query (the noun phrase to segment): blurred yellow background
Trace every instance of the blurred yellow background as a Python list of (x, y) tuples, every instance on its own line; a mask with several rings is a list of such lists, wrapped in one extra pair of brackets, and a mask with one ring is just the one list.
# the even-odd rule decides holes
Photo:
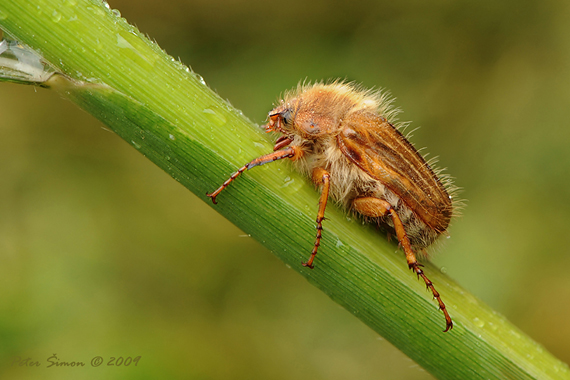
[[(0, 83), (0, 379), (427, 379), (431, 376), (248, 237), (85, 112), (47, 90)], [(564, 361), (570, 362), (570, 5), (564, 1), (395, 2), (383, 1), (346, 2), (190, 0), (184, 1), (114, 0), (109, 4), (169, 53), (193, 68), (211, 87), (256, 122), (262, 123), (280, 93), (303, 79), (316, 80), (339, 77), (390, 90), (404, 113), (399, 117), (421, 127), (411, 139), (417, 147), (426, 147), (455, 178), (468, 202), (462, 217), (454, 222), (449, 239), (434, 259), (448, 274)], [(47, 358), (55, 354), (62, 361), (88, 361), (94, 357), (141, 357), (137, 367), (45, 368)], [(13, 363), (18, 357), (41, 361), (43, 368), (21, 368)]]

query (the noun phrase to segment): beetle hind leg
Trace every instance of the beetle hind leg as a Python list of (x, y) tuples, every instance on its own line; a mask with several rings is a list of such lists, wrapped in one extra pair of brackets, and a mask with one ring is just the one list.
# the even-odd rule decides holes
[(390, 203), (382, 199), (373, 197), (356, 198), (353, 202), (353, 208), (358, 212), (365, 216), (378, 218), (390, 214), (398, 240), (404, 250), (409, 268), (413, 270), (416, 275), (424, 280), (427, 288), (432, 292), (433, 296), (437, 301), (439, 305), (439, 309), (443, 311), (446, 321), (446, 328), (444, 332), (448, 331), (453, 327), (453, 323), (444, 303), (441, 299), (439, 292), (435, 288), (433, 284), (425, 274), (421, 268), (422, 265), (418, 262), (403, 224), (400, 218)]

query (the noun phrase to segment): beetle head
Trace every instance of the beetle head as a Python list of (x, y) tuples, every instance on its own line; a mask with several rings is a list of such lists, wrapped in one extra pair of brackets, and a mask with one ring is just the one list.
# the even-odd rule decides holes
[(318, 98), (308, 99), (300, 96), (281, 104), (269, 113), (269, 122), (266, 126), (266, 132), (276, 131), (288, 136), (299, 135), (305, 139), (313, 140), (336, 132), (339, 124), (337, 118), (329, 111), (328, 107), (324, 107), (322, 100)]

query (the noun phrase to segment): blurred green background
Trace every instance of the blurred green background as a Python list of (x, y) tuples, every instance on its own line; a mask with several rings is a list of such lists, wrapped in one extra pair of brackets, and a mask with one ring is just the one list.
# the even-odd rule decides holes
[[(50, 91), (9, 84), (0, 84), (0, 323), (0, 378), (21, 379), (168, 379), (427, 379), (431, 376), (215, 212), (90, 116)], [(509, 319), (563, 361), (570, 362), (570, 127), (570, 3), (563, 1), (396, 2), (380, 1), (345, 2), (190, 0), (184, 1), (114, 0), (109, 4), (172, 55), (192, 67), (212, 88), (256, 122), (262, 123), (280, 93), (306, 78), (313, 80), (339, 77), (390, 90), (405, 113), (400, 118), (420, 127), (411, 139), (417, 147), (426, 147), (454, 177), (468, 202), (462, 217), (455, 221), (449, 238), (433, 260), (458, 282)], [(45, 368), (47, 358), (54, 354), (62, 361), (88, 361), (93, 357), (142, 357), (137, 367)], [(21, 368), (11, 365), (17, 356), (42, 362), (41, 368)]]

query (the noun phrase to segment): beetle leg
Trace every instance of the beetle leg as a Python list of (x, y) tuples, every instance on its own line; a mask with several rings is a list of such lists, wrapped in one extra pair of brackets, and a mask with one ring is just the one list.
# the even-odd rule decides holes
[(292, 140), (288, 136), (284, 135), (282, 136), (276, 140), (273, 150), (276, 151), (281, 149), (290, 144), (291, 144)]
[(365, 216), (374, 217), (382, 217), (389, 213), (392, 219), (397, 237), (400, 244), (404, 250), (409, 268), (413, 270), (417, 275), (423, 279), (428, 289), (430, 289), (440, 308), (443, 312), (446, 320), (446, 329), (443, 331), (446, 332), (453, 327), (453, 323), (439, 294), (432, 283), (425, 274), (417, 260), (409, 239), (405, 231), (404, 226), (400, 218), (392, 206), (385, 200), (373, 197), (362, 197), (354, 200), (353, 205), (354, 209)]
[(315, 243), (309, 259), (307, 262), (301, 264), (306, 267), (313, 268), (313, 262), (316, 255), (321, 242), (322, 232), (322, 221), (324, 220), (324, 216), (329, 194), (330, 184), (330, 176), (328, 172), (322, 168), (315, 168), (312, 174), (312, 178), (314, 183), (318, 185), (322, 185), (322, 190), (321, 195), (319, 201), (319, 205), (316, 222), (317, 224), (317, 230)]
[(286, 158), (293, 160), (299, 159), (303, 155), (303, 151), (298, 147), (294, 146), (286, 149), (280, 150), (274, 152), (257, 158), (242, 167), (236, 172), (231, 175), (217, 190), (212, 193), (206, 195), (211, 198), (213, 203), (216, 204), (216, 198), (222, 190), (223, 190), (234, 180), (241, 174), (246, 170), (250, 169), (256, 166), (258, 166), (278, 160)]

